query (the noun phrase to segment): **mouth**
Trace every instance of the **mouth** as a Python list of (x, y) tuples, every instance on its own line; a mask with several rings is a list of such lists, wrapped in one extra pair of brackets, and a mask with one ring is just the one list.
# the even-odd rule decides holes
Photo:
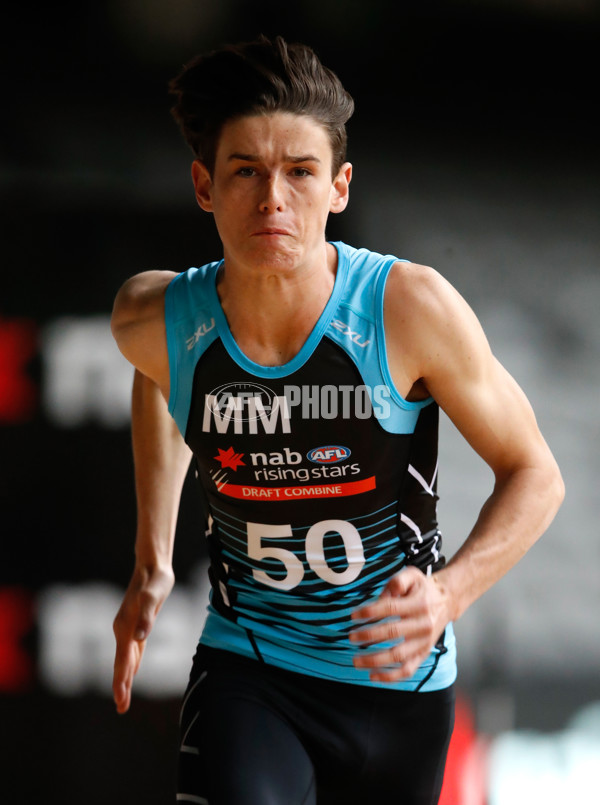
[(253, 236), (288, 236), (291, 234), (286, 230), (278, 228), (271, 228), (267, 227), (257, 231), (253, 233)]

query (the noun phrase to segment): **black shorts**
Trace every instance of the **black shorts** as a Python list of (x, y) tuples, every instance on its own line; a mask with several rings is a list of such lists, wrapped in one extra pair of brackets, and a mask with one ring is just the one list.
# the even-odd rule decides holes
[(181, 714), (181, 739), (177, 801), (213, 805), (361, 805), (395, 802), (405, 805), (434, 805), (438, 801), (454, 718), (454, 688), (425, 693), (388, 690), (320, 679), (266, 665), (256, 660), (201, 646), (196, 655)]

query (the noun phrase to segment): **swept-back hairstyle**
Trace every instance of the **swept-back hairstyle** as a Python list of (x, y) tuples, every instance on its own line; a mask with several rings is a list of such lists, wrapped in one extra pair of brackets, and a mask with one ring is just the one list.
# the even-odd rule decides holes
[(310, 116), (328, 131), (333, 154), (332, 170), (334, 177), (345, 160), (347, 139), (345, 124), (354, 112), (354, 102), (336, 75), (322, 64), (312, 49), (302, 44), (289, 44), (280, 37), (271, 40), (263, 36), (255, 41), (233, 45), (195, 57), (169, 85), (169, 91), (177, 98), (171, 111), (185, 139), (197, 158), (213, 173), (218, 140), (224, 123), (243, 116), (285, 112)]

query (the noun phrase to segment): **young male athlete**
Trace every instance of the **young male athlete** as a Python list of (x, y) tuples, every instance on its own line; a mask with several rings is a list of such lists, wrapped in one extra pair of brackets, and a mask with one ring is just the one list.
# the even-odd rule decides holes
[[(455, 290), (432, 269), (325, 239), (327, 217), (346, 208), (352, 167), (345, 159), (345, 124), (354, 109), (351, 97), (308, 47), (263, 39), (196, 58), (173, 82), (174, 113), (196, 157), (191, 171), (199, 206), (213, 215), (223, 246), (223, 260), (179, 274), (161, 271), (142, 273), (125, 282), (116, 299), (112, 327), (120, 349), (136, 368), (132, 422), (138, 508), (135, 569), (115, 624), (117, 644), (113, 693), (119, 713), (129, 708), (132, 683), (155, 617), (174, 584), (171, 559), (180, 491), (193, 453), (206, 510), (212, 598), (182, 708), (179, 801), (222, 805), (393, 803), (423, 805), (437, 802), (453, 720), (453, 686), (456, 670), (452, 622), (519, 560), (550, 523), (564, 494), (560, 474), (522, 391), (493, 356), (476, 317)], [(460, 550), (445, 564), (436, 518), (437, 434), (439, 405), (496, 475), (494, 488)]]

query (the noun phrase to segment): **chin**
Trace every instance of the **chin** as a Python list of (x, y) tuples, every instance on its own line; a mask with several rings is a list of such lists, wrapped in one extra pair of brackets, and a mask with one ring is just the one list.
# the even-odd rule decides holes
[(269, 248), (264, 246), (254, 249), (249, 257), (251, 262), (258, 268), (264, 269), (289, 270), (295, 268), (301, 258), (298, 250), (290, 248), (283, 248), (279, 244), (277, 247)]

